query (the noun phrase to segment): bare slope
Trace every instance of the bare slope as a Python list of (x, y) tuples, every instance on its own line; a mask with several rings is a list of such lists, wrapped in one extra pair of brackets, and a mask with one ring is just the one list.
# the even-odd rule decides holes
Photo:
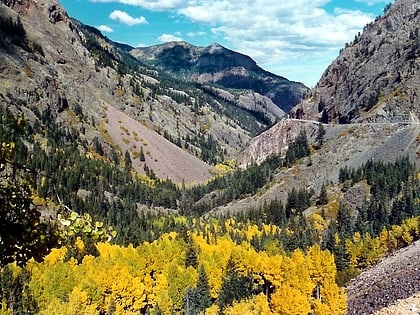
[[(420, 125), (416, 123), (407, 124), (399, 123), (362, 123), (364, 124), (328, 125), (323, 125), (326, 131), (324, 138), (324, 144), (317, 150), (313, 150), (312, 154), (290, 169), (284, 169), (274, 176), (274, 180), (257, 194), (231, 203), (224, 206), (213, 209), (213, 213), (218, 214), (234, 213), (249, 210), (263, 205), (265, 201), (277, 199), (285, 203), (289, 192), (294, 188), (300, 188), (313, 189), (317, 195), (323, 183), (337, 182), (340, 168), (347, 166), (357, 168), (371, 159), (378, 159), (389, 162), (393, 162), (399, 157), (409, 156), (414, 163), (418, 161), (418, 155), (420, 151), (420, 144), (417, 139), (420, 132)], [(283, 152), (287, 149), (288, 140), (294, 139), (302, 129), (306, 130), (309, 139), (314, 143), (319, 124), (315, 122), (292, 119), (282, 121), (253, 140), (249, 147), (242, 153), (238, 161), (243, 167), (254, 162), (260, 162), (271, 154)]]
[[(178, 147), (164, 138), (164, 137), (118, 110), (112, 106), (108, 106), (107, 113), (107, 121), (106, 128), (112, 139), (124, 152), (128, 150), (131, 156), (133, 167), (140, 173), (144, 173), (144, 166), (147, 165), (147, 167), (155, 172), (158, 177), (164, 179), (168, 178), (175, 182), (181, 183), (183, 181), (188, 182), (200, 182), (210, 177), (209, 171), (211, 167), (196, 157)], [(145, 161), (140, 161), (140, 151), (143, 150)]]
[[(347, 289), (348, 299), (348, 315), (373, 314), (375, 311), (380, 311), (376, 314), (419, 314), (420, 310), (420, 240), (401, 250), (384, 259), (374, 267), (364, 272), (351, 283)], [(398, 300), (411, 298), (409, 303), (402, 303), (387, 310), (379, 310), (397, 302)]]

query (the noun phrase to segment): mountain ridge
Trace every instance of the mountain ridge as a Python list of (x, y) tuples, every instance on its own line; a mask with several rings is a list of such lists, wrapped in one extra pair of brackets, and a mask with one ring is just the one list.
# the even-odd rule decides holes
[[(16, 112), (24, 112), (30, 124), (41, 128), (48, 122), (81, 132), (82, 137), (91, 144), (95, 138), (101, 142), (106, 157), (116, 150), (121, 157), (127, 150), (134, 160), (138, 152), (123, 142), (117, 146), (107, 140), (107, 135), (98, 128), (106, 118), (105, 104), (110, 104), (183, 149), (184, 154), (189, 154), (213, 164), (235, 156), (255, 134), (266, 128), (285, 115), (269, 98), (251, 91), (235, 91), (209, 86), (195, 85), (181, 81), (144, 64), (124, 51), (128, 46), (111, 42), (96, 29), (69, 17), (57, 1), (10, 1), (2, 0), (0, 10), (3, 30), (0, 41), (1, 73), (0, 101)], [(198, 178), (186, 178), (186, 180), (196, 182)], [(19, 36), (10, 27), (19, 29)], [(142, 166), (136, 170), (143, 173)]]
[(417, 105), (420, 101), (418, 93), (420, 84), (417, 78), (420, 72), (419, 56), (420, 50), (418, 17), (420, 13), (420, 4), (414, 0), (401, 0), (396, 2), (387, 8), (383, 16), (378, 17), (375, 21), (366, 25), (363, 32), (355, 35), (354, 41), (347, 44), (340, 54), (325, 71), (311, 93), (312, 97), (304, 101), (293, 110), (294, 117), (317, 120), (328, 122), (344, 123), (362, 121), (419, 121), (419, 111)]
[(248, 89), (260, 94), (268, 97), (279, 107), (287, 113), (299, 101), (309, 89), (301, 83), (290, 81), (283, 77), (269, 72), (259, 67), (256, 62), (246, 55), (228, 49), (217, 43), (204, 47), (195, 46), (186, 42), (171, 42), (169, 43), (142, 48), (135, 48), (130, 51), (132, 55), (141, 60), (150, 62), (153, 65), (171, 73), (174, 75), (186, 80), (203, 84), (216, 84), (224, 88), (237, 89)]

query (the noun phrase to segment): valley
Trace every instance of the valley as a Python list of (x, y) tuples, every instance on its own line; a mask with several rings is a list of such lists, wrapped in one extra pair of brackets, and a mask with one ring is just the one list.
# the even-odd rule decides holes
[(247, 314), (384, 314), (400, 299), (410, 299), (419, 310), (417, 276), (420, 230), (420, 99), (419, 3), (415, 0), (397, 0), (343, 48), (313, 89), (260, 68), (253, 59), (216, 43), (202, 48), (182, 41), (141, 48), (112, 42), (97, 29), (71, 18), (57, 0), (1, 0), (0, 11), (0, 315), (21, 314)]

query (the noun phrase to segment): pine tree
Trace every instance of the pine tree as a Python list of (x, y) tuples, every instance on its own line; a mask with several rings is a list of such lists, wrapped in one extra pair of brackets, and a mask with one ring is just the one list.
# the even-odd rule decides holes
[(198, 277), (197, 286), (194, 288), (188, 288), (186, 292), (185, 301), (185, 307), (184, 307), (186, 315), (191, 314), (191, 315), (195, 314), (199, 314), (212, 305), (212, 299), (210, 293), (210, 288), (207, 275), (203, 265), (200, 265), (199, 273)]
[(226, 269), (224, 273), (222, 286), (218, 296), (217, 303), (222, 310), (226, 306), (231, 305), (235, 301), (239, 301), (242, 299), (250, 297), (253, 294), (257, 292), (254, 289), (253, 280), (251, 276), (247, 275), (243, 275), (238, 271), (232, 258), (230, 258), (227, 264)]
[(318, 203), (320, 205), (324, 205), (328, 204), (328, 197), (325, 185), (324, 183), (321, 187)]
[(132, 165), (132, 161), (129, 153), (128, 150), (126, 150), (125, 155), (124, 166), (125, 164), (125, 170), (129, 171), (130, 169), (131, 171)]

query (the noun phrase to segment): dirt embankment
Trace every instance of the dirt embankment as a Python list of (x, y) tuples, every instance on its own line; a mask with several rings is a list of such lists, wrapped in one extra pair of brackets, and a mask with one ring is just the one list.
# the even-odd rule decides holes
[[(211, 176), (209, 172), (210, 166), (188, 152), (178, 147), (153, 130), (152, 130), (118, 110), (112, 106), (107, 106), (107, 119), (106, 128), (113, 142), (117, 144), (123, 152), (127, 151), (130, 153), (133, 168), (140, 173), (144, 173), (144, 167), (146, 164), (148, 168), (154, 171), (159, 178), (164, 179), (168, 178), (177, 183), (181, 183), (183, 180), (187, 183), (196, 182), (201, 182), (207, 179)], [(141, 161), (140, 156), (142, 150), (145, 161)]]
[(380, 315), (397, 314), (411, 315), (412, 314), (420, 315), (420, 240), (382, 260), (378, 265), (364, 272), (358, 277), (352, 281), (347, 289), (348, 299), (348, 315), (376, 314)]

